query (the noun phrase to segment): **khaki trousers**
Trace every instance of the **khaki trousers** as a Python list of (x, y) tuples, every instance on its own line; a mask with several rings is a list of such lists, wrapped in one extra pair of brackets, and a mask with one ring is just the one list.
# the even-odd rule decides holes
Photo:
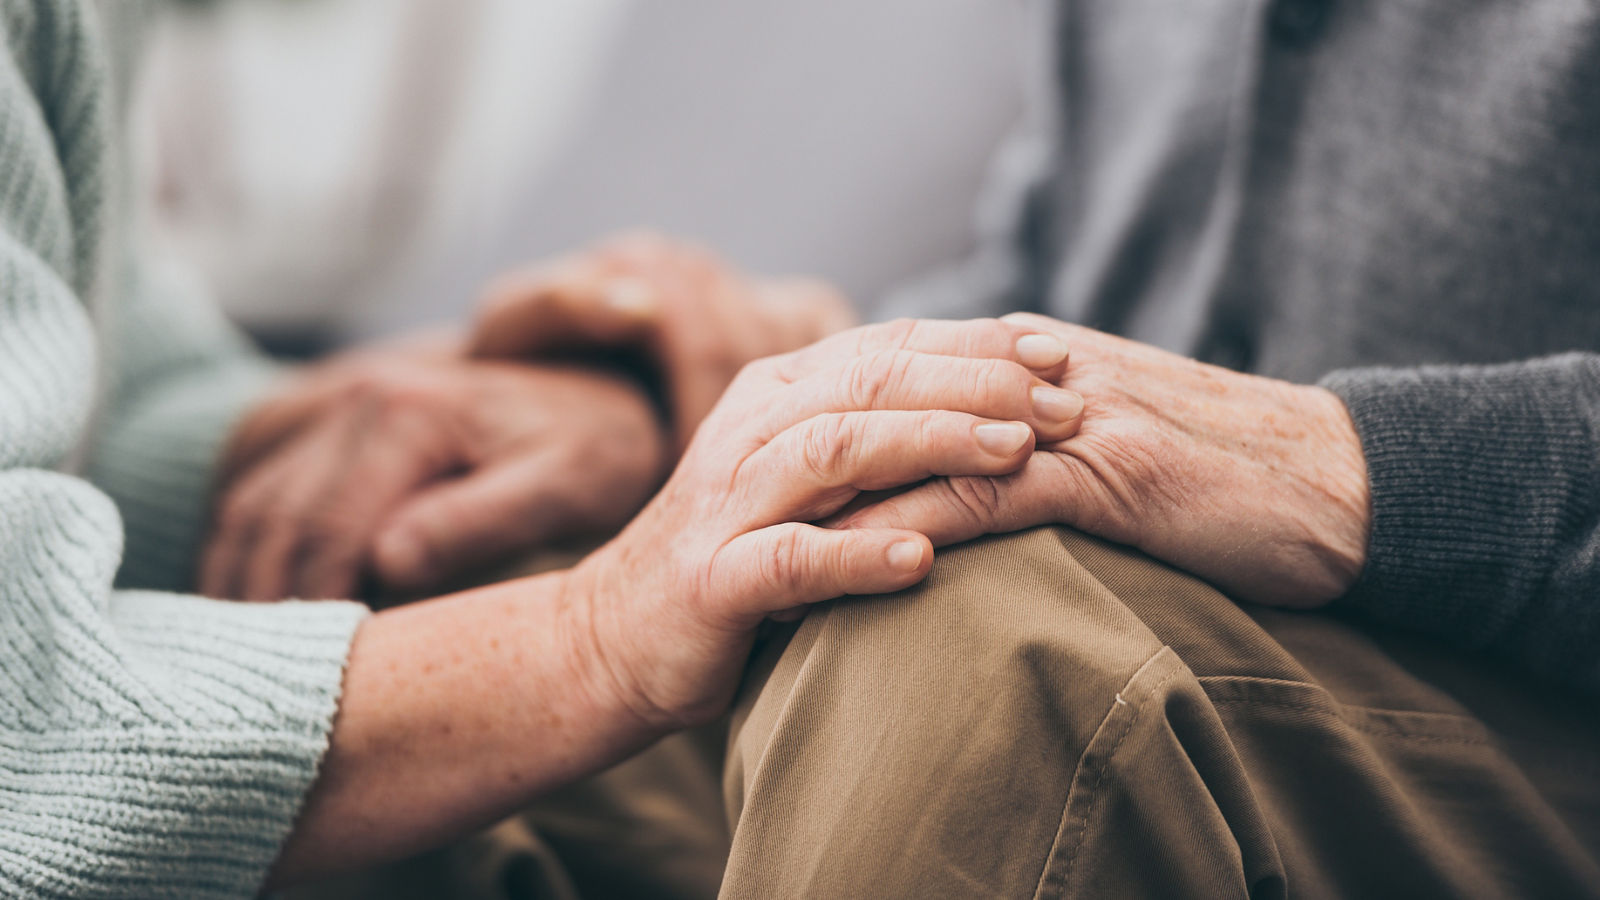
[(716, 733), (680, 736), (486, 834), (398, 867), (296, 896), (623, 897), (712, 897), (730, 898), (1383, 897), (1600, 897), (1600, 706), (1590, 699), (1531, 683), (1476, 659), (1330, 616), (1239, 607), (1203, 583), (1134, 553), (1065, 529), (1046, 528), (945, 550), (926, 584), (893, 597), (835, 602), (759, 650), (733, 716), (722, 760)]

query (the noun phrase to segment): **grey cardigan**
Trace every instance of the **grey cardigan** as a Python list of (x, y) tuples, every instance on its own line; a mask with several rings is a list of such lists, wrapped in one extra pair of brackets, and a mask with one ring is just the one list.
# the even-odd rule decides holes
[(1367, 569), (1344, 603), (1386, 622), (1422, 629), (1466, 647), (1512, 657), (1544, 674), (1600, 690), (1600, 342), (1600, 6), (1587, 0), (1064, 0), (1036, 4), (1032, 105), (1023, 130), (998, 161), (994, 192), (981, 214), (988, 239), (978, 256), (955, 272), (888, 299), (882, 312), (967, 315), (1031, 308), (1236, 368), (1332, 388), (1351, 409), (1367, 452), (1375, 514)]

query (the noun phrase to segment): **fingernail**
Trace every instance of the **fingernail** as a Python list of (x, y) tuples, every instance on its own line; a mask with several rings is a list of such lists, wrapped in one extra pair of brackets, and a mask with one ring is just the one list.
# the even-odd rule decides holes
[(604, 299), (608, 306), (617, 311), (638, 316), (646, 316), (654, 313), (656, 307), (655, 294), (652, 286), (642, 279), (630, 277), (618, 277), (607, 281), (604, 290)]
[(1031, 392), (1034, 412), (1041, 420), (1059, 423), (1072, 421), (1082, 413), (1084, 406), (1083, 398), (1074, 392), (1058, 388), (1036, 387)]
[(991, 423), (979, 425), (975, 428), (975, 436), (978, 443), (983, 449), (997, 456), (1008, 457), (1014, 454), (1026, 444), (1032, 430), (1024, 423), (1007, 423), (999, 424)]
[(921, 542), (913, 541), (901, 541), (890, 546), (887, 552), (887, 559), (892, 568), (907, 571), (913, 571), (919, 568), (923, 562), (924, 552), (924, 546)]
[(1016, 351), (1020, 362), (1027, 367), (1035, 369), (1044, 369), (1057, 365), (1067, 358), (1068, 349), (1062, 341), (1053, 336), (1042, 334), (1029, 334), (1018, 338), (1016, 342)]

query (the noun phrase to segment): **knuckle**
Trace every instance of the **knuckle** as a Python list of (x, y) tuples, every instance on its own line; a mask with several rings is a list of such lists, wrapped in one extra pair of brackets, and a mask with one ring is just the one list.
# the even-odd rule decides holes
[(854, 452), (857, 435), (850, 419), (840, 414), (830, 414), (814, 418), (805, 429), (801, 438), (800, 449), (801, 463), (811, 475), (825, 482), (830, 482), (836, 479), (845, 471)]
[(801, 525), (791, 524), (779, 528), (765, 547), (765, 560), (760, 573), (763, 580), (762, 589), (769, 592), (782, 591), (808, 572), (807, 548), (802, 538), (803, 532)]
[(951, 415), (942, 411), (931, 411), (918, 416), (914, 427), (913, 442), (912, 446), (919, 455), (926, 457), (943, 455), (952, 443), (951, 436), (954, 431)]
[(997, 521), (1002, 510), (1003, 500), (998, 483), (992, 478), (967, 476), (948, 479), (949, 489), (952, 498), (958, 506), (974, 518), (984, 522)]
[(1025, 393), (1025, 389), (1031, 380), (1031, 375), (1019, 365), (1005, 360), (986, 359), (977, 361), (974, 376), (974, 383), (981, 397), (993, 399), (1013, 399)]
[(850, 363), (846, 371), (844, 388), (847, 402), (855, 408), (870, 408), (885, 386), (886, 373), (882, 367), (876, 364), (876, 357), (859, 357)]
[(903, 383), (913, 355), (904, 351), (886, 350), (860, 357), (850, 367), (847, 374), (848, 399), (854, 408), (866, 410), (878, 408), (897, 385)]
[(834, 540), (827, 543), (825, 570), (831, 577), (835, 584), (842, 584), (848, 582), (856, 568), (853, 564), (853, 557), (849, 543), (842, 540)]

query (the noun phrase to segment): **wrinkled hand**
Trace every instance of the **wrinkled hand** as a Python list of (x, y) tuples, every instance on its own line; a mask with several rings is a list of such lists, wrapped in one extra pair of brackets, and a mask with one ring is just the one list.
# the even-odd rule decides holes
[(848, 302), (826, 284), (806, 279), (749, 279), (704, 249), (652, 235), (636, 234), (613, 239), (575, 256), (504, 276), (488, 290), (469, 344), (474, 355), (486, 358), (528, 358), (594, 349), (628, 349), (643, 353), (659, 373), (681, 449), (742, 366), (753, 360), (802, 347), (854, 323)]
[(201, 590), (209, 596), (257, 600), (350, 597), (368, 572), (391, 590), (414, 593), (547, 539), (615, 530), (644, 503), (666, 469), (666, 441), (648, 399), (627, 380), (586, 370), (467, 360), (442, 347), (358, 352), (311, 369), (249, 414), (234, 433), (217, 497), (214, 532), (202, 559)]
[(606, 695), (617, 696), (640, 719), (656, 727), (681, 726), (708, 719), (726, 706), (761, 620), (839, 596), (895, 591), (921, 580), (931, 565), (932, 549), (920, 533), (902, 528), (825, 529), (806, 524), (835, 513), (864, 491), (890, 489), (938, 475), (995, 476), (1016, 470), (1028, 457), (1035, 440), (1061, 440), (1076, 428), (1078, 400), (1034, 374), (1058, 375), (1066, 353), (1060, 342), (1013, 325), (990, 321), (897, 323), (845, 332), (799, 352), (760, 361), (745, 369), (706, 421), (664, 489), (620, 535), (572, 570), (568, 598), (578, 622), (572, 630), (593, 642), (579, 656), (598, 661)]
[(1370, 516), (1365, 460), (1359, 439), (1341, 400), (1326, 390), (1242, 374), (1189, 360), (1151, 347), (1033, 315), (1014, 315), (1006, 321), (1055, 334), (1072, 348), (1072, 365), (1063, 382), (1087, 402), (1080, 431), (1070, 439), (1042, 444), (1020, 472), (1000, 479), (958, 478), (935, 481), (847, 516), (846, 527), (916, 529), (941, 544), (1048, 523), (1061, 523), (1128, 545), (1206, 579), (1238, 599), (1303, 609), (1334, 600), (1349, 588), (1364, 566)]

